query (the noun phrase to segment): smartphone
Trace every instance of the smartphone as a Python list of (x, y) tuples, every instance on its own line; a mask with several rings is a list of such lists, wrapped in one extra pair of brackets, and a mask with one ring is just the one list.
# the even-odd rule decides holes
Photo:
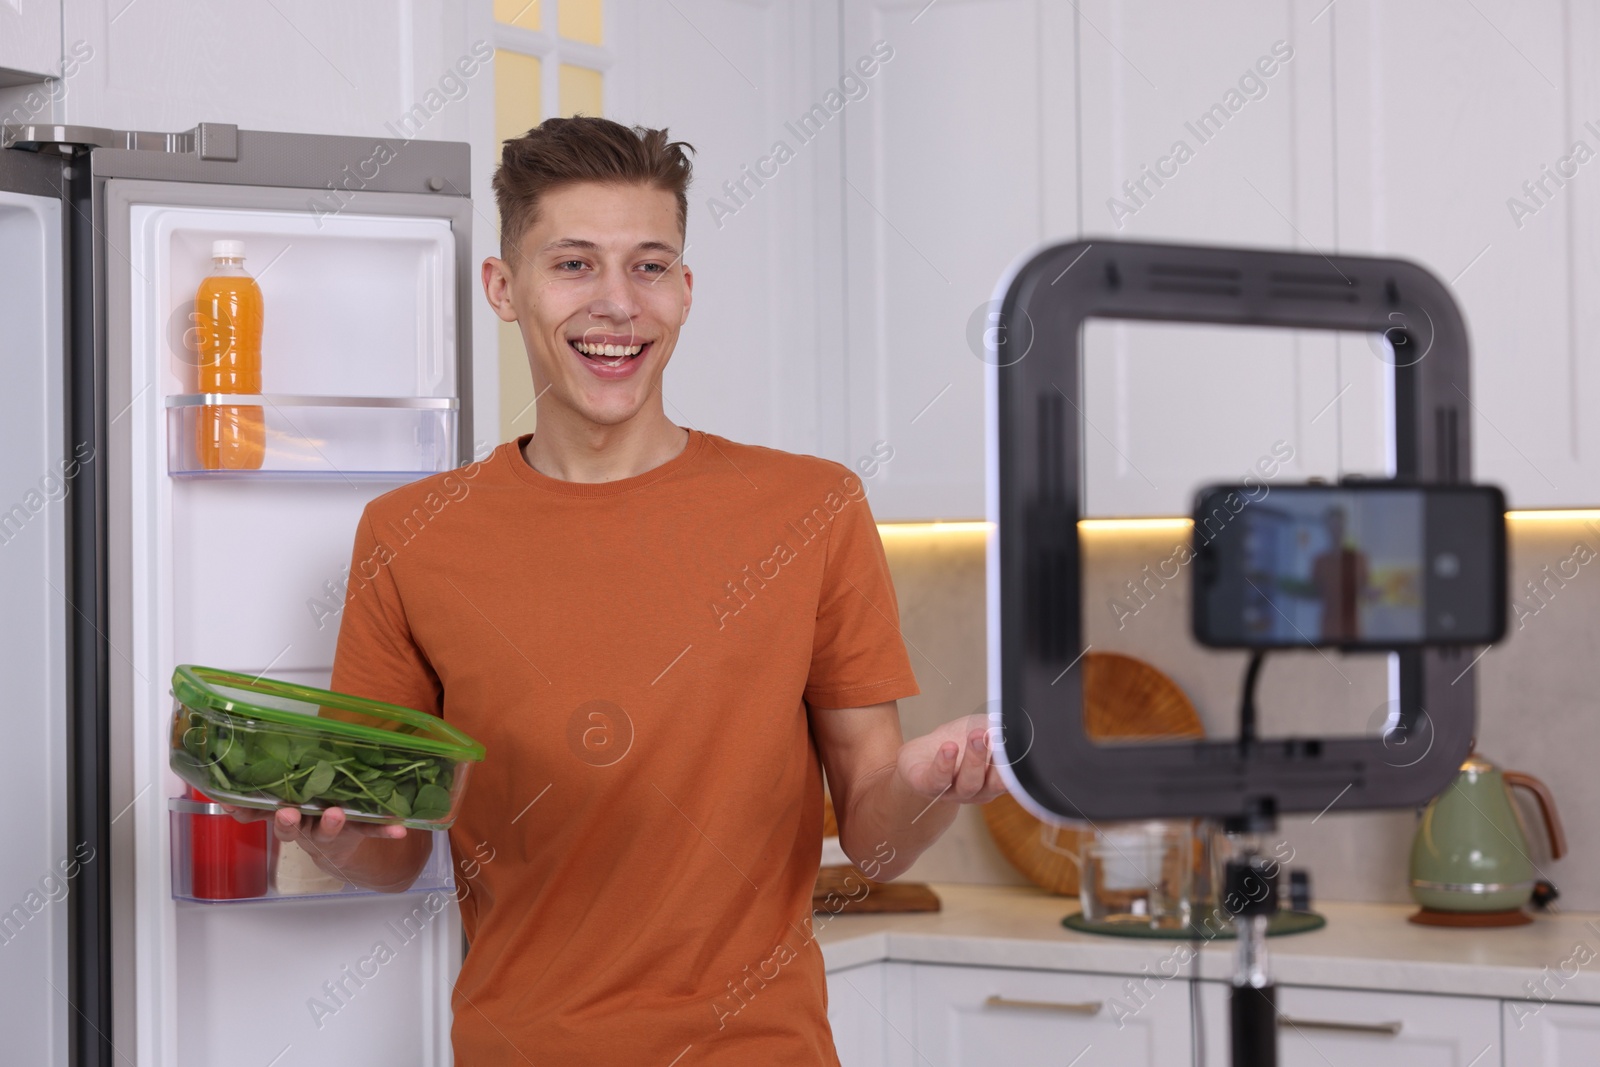
[(1420, 646), (1493, 644), (1505, 635), (1508, 605), (1504, 495), (1488, 485), (1426, 485), (1374, 482), (1337, 485), (1217, 485), (1197, 493), (1193, 529), (1192, 630), (1197, 641), (1209, 647), (1258, 649), (1304, 647), (1386, 650)]

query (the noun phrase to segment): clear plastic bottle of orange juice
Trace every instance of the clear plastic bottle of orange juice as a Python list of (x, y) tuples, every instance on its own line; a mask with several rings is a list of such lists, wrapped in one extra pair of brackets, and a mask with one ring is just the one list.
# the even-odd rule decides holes
[[(196, 303), (198, 393), (259, 395), (262, 387), (261, 354), (264, 308), (260, 286), (243, 268), (244, 252), (243, 241), (220, 240), (213, 242), (213, 268), (198, 288)], [(265, 448), (263, 409), (258, 405), (206, 405), (200, 408), (194, 441), (200, 468), (208, 470), (248, 470), (262, 467)]]

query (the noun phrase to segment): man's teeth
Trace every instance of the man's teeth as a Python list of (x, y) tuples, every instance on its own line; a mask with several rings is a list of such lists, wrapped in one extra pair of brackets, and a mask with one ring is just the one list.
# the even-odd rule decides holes
[(629, 346), (607, 344), (601, 345), (591, 344), (584, 342), (573, 342), (574, 347), (581, 353), (588, 356), (615, 358), (637, 355), (642, 349), (643, 343)]

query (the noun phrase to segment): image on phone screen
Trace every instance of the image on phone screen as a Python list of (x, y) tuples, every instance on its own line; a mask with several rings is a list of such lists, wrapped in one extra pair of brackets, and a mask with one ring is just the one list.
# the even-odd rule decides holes
[(1256, 499), (1247, 499), (1244, 487), (1212, 489), (1201, 495), (1195, 519), (1196, 550), (1203, 563), (1196, 574), (1196, 635), (1207, 644), (1231, 647), (1337, 646), (1399, 647), (1437, 640), (1471, 642), (1493, 639), (1503, 625), (1503, 505), (1497, 491), (1489, 487), (1414, 488), (1397, 487), (1327, 488), (1293, 486), (1276, 488)]

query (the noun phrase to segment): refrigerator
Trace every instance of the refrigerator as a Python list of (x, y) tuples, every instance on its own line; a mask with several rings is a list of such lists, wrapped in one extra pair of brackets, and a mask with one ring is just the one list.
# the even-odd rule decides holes
[[(251, 131), (207, 123), (183, 133), (153, 133), (64, 126), (6, 126), (0, 146), (0, 314), (5, 388), (0, 389), (0, 601), (6, 604), (0, 650), (7, 697), (0, 772), (0, 1036), (6, 1064), (147, 1067), (285, 1067), (361, 1063), (449, 1063), (449, 991), (462, 954), (447, 843), (436, 833), (434, 861), (414, 892), (381, 895), (344, 888), (233, 900), (192, 900), (184, 852), (197, 811), (169, 766), (173, 666), (189, 662), (326, 687), (329, 681), (356, 520), (367, 501), (403, 483), (472, 461), (470, 197), (466, 144)], [(194, 298), (216, 240), (240, 240), (265, 302), (261, 395), (246, 400), (263, 411), (265, 448), (260, 470), (205, 471), (193, 446), (193, 421), (205, 408), (193, 355)]]

